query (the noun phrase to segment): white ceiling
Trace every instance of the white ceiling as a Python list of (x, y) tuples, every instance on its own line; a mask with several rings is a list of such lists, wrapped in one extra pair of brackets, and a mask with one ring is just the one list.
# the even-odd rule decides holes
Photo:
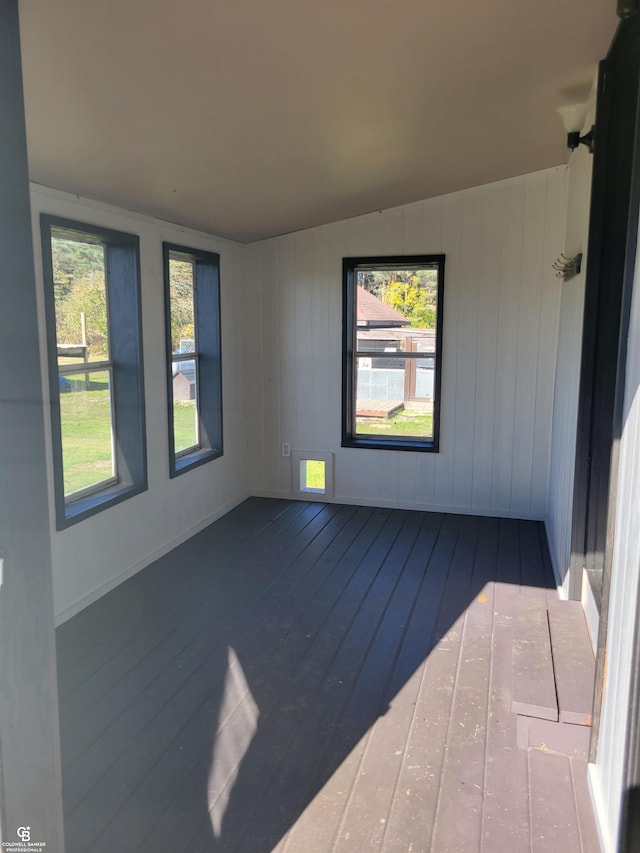
[(237, 240), (250, 241), (505, 178), (566, 162), (564, 135), (556, 107), (585, 98), (598, 60), (605, 55), (616, 25), (615, 0), (200, 0), (23, 0), (20, 6), (30, 180)]

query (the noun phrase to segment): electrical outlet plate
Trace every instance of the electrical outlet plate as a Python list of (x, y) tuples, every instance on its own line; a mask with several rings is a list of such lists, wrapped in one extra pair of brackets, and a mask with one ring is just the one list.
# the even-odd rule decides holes
[(291, 447), (290, 443), (286, 442), (282, 442), (281, 447), (281, 453), (282, 457), (290, 457), (291, 455)]

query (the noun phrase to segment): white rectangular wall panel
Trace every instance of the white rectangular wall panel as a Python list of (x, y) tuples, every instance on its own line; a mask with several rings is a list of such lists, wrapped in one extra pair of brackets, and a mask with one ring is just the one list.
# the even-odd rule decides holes
[(625, 751), (625, 734), (629, 720), (630, 686), (634, 635), (638, 618), (637, 606), (640, 577), (640, 270), (637, 257), (628, 343), (622, 436), (620, 442), (619, 471), (615, 515), (615, 542), (613, 548), (607, 636), (607, 665), (603, 696), (596, 765), (590, 767), (594, 802), (606, 853), (618, 850), (617, 838), (622, 800), (624, 795)]
[[(252, 301), (262, 305), (262, 380), (264, 404), (261, 422), (254, 425), (264, 451), (263, 463), (252, 466), (250, 488), (260, 494), (290, 495), (290, 461), (279, 456), (280, 442), (289, 441), (293, 449), (335, 452), (335, 500), (539, 518), (546, 516), (556, 349), (561, 287), (550, 267), (564, 246), (566, 168), (561, 167), (269, 240), (250, 246)], [(342, 292), (342, 257), (403, 254), (446, 254), (440, 453), (341, 448)]]
[[(583, 256), (582, 272), (570, 281), (560, 284), (561, 302), (555, 374), (555, 395), (553, 403), (552, 440), (546, 527), (553, 566), (562, 594), (566, 598), (569, 593), (569, 569), (571, 557), (571, 532), (576, 443), (586, 269), (588, 262), (587, 252), (592, 169), (593, 157), (583, 145), (570, 155), (568, 171), (566, 227), (564, 254), (570, 258), (581, 252)], [(583, 128), (590, 128), (595, 120), (595, 90)], [(590, 628), (597, 634), (597, 623)]]

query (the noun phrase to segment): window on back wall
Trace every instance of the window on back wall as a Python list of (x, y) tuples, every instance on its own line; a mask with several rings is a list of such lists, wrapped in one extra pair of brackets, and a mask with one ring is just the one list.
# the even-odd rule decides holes
[(57, 528), (62, 528), (147, 488), (139, 281), (138, 237), (44, 215), (41, 219), (46, 306)]
[(437, 451), (439, 443), (440, 388), (444, 273), (444, 255), (427, 256), (360, 258), (344, 258), (343, 263), (344, 298), (343, 370), (343, 446), (366, 448)]
[(164, 243), (163, 247), (165, 276), (170, 460), (170, 472), (172, 477), (222, 455), (222, 413), (219, 255)]

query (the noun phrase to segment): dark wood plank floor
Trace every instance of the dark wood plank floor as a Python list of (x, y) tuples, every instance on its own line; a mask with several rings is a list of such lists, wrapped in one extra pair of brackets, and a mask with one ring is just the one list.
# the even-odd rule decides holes
[(67, 853), (198, 853), (202, 851), (310, 853), (341, 851), (530, 853), (595, 853), (598, 847), (586, 791), (584, 762), (517, 747), (511, 700), (512, 613), (522, 587), (552, 587), (542, 525), (531, 522), (253, 498), (57, 629)]

